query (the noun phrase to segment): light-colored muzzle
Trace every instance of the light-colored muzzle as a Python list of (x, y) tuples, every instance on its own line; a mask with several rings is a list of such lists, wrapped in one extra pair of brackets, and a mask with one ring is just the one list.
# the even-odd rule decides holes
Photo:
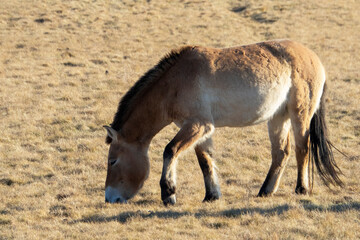
[(117, 189), (110, 186), (107, 186), (105, 190), (105, 202), (114, 203), (127, 203), (127, 200), (121, 196), (120, 192)]

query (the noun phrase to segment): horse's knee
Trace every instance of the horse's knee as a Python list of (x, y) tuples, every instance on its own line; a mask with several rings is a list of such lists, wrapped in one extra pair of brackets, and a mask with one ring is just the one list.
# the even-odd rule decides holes
[(276, 151), (273, 151), (272, 156), (272, 168), (284, 168), (286, 166), (290, 153), (285, 148), (284, 150), (280, 149), (275, 152)]
[(173, 148), (173, 146), (170, 142), (165, 148), (163, 154), (163, 159), (165, 160), (172, 159), (175, 154), (175, 152)]
[(295, 148), (296, 153), (300, 155), (306, 155), (308, 152), (309, 151), (308, 144), (297, 144)]
[(203, 173), (204, 177), (209, 177), (207, 176), (211, 175), (212, 169), (212, 162), (211, 158), (207, 157), (205, 153), (203, 152), (200, 153), (196, 152), (197, 158), (198, 158), (198, 162)]

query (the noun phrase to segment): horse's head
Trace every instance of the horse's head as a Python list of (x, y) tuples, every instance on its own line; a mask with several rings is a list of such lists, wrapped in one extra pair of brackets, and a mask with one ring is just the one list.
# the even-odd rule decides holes
[(108, 141), (110, 144), (108, 159), (107, 177), (105, 184), (105, 201), (112, 203), (126, 203), (128, 199), (132, 198), (141, 188), (149, 173), (149, 160), (147, 154), (147, 148), (135, 143), (129, 143), (124, 140), (119, 132), (110, 127), (105, 126), (108, 136)]

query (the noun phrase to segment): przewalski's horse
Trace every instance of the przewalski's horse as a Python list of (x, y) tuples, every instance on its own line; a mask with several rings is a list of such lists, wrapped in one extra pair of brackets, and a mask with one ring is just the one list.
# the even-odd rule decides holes
[[(106, 142), (110, 144), (105, 194), (106, 202), (125, 202), (136, 194), (142, 186), (149, 173), (148, 149), (151, 140), (161, 129), (173, 122), (180, 127), (179, 131), (166, 147), (163, 156), (163, 168), (160, 182), (162, 202), (166, 205), (175, 203), (176, 177), (176, 162), (179, 155), (188, 148), (194, 147), (204, 178), (206, 193), (204, 201), (216, 200), (221, 196), (220, 189), (212, 157), (212, 137), (215, 127), (243, 127), (268, 121), (268, 130), (271, 143), (272, 164), (258, 195), (267, 196), (276, 192), (290, 153), (290, 127), (293, 127), (298, 172), (295, 193), (306, 194), (312, 189), (310, 169), (315, 164), (325, 184), (343, 185), (338, 175), (340, 171), (333, 158), (324, 118), (324, 105), (325, 73), (324, 68), (316, 54), (299, 43), (287, 40), (278, 40), (231, 48), (221, 49), (188, 46), (171, 52), (137, 81), (121, 100), (111, 126), (105, 126), (108, 134)], [(309, 148), (311, 152), (312, 158), (309, 158)]]

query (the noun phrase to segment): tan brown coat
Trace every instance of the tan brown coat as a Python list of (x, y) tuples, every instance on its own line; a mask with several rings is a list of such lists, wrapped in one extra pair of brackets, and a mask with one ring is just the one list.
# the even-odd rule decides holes
[[(110, 202), (123, 202), (135, 195), (147, 177), (149, 168), (147, 150), (154, 135), (171, 122), (175, 122), (181, 129), (165, 149), (163, 171), (160, 183), (162, 191), (162, 199), (165, 204), (174, 204), (176, 187), (176, 161), (182, 151), (194, 146), (204, 176), (206, 195), (204, 200), (208, 201), (218, 199), (221, 195), (214, 165), (211, 156), (212, 143), (211, 136), (217, 126), (242, 127), (268, 121), (269, 133), (272, 149), (272, 166), (258, 195), (263, 196), (272, 194), (276, 191), (289, 156), (290, 146), (289, 139), (290, 125), (294, 131), (296, 156), (298, 167), (296, 193), (306, 193), (310, 190), (308, 173), (309, 165), (309, 146), (310, 124), (320, 106), (325, 80), (325, 71), (318, 57), (312, 51), (300, 44), (289, 40), (278, 40), (231, 48), (221, 49), (188, 46), (172, 52), (161, 60), (159, 64), (147, 72), (122, 99), (111, 127), (106, 127), (108, 131), (107, 143), (110, 143), (108, 174), (106, 184), (106, 200)], [(331, 158), (323, 163), (320, 155), (317, 165), (323, 166), (324, 178), (333, 183), (340, 183), (336, 173), (337, 168), (335, 163), (331, 164)], [(321, 140), (316, 146), (322, 146)]]

